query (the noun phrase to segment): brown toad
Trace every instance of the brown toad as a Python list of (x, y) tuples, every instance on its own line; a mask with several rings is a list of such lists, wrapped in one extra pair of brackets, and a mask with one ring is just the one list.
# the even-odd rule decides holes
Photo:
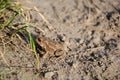
[(53, 56), (58, 57), (65, 55), (64, 45), (62, 43), (56, 42), (52, 40), (50, 40), (50, 39), (40, 35), (36, 38), (36, 43), (42, 48), (42, 52), (46, 53), (44, 55), (43, 53), (43, 58), (49, 57)]

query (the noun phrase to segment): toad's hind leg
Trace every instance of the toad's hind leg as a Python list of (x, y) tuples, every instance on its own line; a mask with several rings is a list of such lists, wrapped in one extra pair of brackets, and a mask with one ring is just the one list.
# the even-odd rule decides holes
[(60, 49), (56, 50), (54, 53), (55, 57), (60, 57), (64, 55), (65, 53), (66, 52)]

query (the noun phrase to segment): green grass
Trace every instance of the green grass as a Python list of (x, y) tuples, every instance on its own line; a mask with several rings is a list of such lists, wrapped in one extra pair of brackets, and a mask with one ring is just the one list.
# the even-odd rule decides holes
[(14, 31), (14, 33), (21, 32), (19, 31), (24, 30), (27, 34), (29, 38), (30, 44), (34, 53), (34, 54), (36, 58), (37, 67), (39, 68), (40, 64), (39, 57), (36, 50), (36, 46), (31, 34), (27, 29), (29, 27), (31, 27), (31, 25), (27, 26), (25, 26)]
[(13, 0), (0, 0), (0, 16), (1, 14), (0, 19), (3, 19), (3, 22), (0, 22), (1, 26), (0, 24), (0, 30), (5, 28), (5, 27), (9, 26), (10, 22), (11, 24), (12, 22), (15, 18), (15, 16), (16, 18), (19, 13), (20, 9), (20, 7), (13, 2), (11, 1)]
[[(23, 26), (14, 30), (12, 33), (14, 34), (18, 34), (17, 33), (22, 31), (20, 30), (24, 30), (27, 34), (29, 38), (31, 47), (36, 58), (36, 63), (38, 68), (40, 65), (39, 56), (37, 55), (35, 42), (34, 41), (31, 35), (31, 31), (30, 33), (27, 29), (27, 27), (31, 27), (30, 23), (31, 25), (31, 23), (28, 22), (30, 21), (27, 21), (23, 13), (22, 14), (22, 10), (24, 10), (21, 5), (16, 3), (11, 0), (0, 0), (0, 31), (1, 31), (9, 27), (12, 28), (14, 28), (14, 23), (15, 19), (19, 17), (23, 18), (24, 20), (24, 22), (25, 26)], [(15, 24), (20, 24), (18, 22), (21, 22), (19, 21), (17, 22), (15, 22)]]
[(25, 30), (29, 36), (31, 46), (33, 50), (34, 54), (36, 58), (37, 67), (39, 68), (40, 64), (39, 57), (36, 50), (36, 46), (31, 34), (26, 28)]

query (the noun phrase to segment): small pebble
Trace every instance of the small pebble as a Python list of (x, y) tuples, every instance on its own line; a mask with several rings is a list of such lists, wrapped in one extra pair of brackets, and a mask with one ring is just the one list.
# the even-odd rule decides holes
[(54, 72), (49, 72), (45, 73), (45, 78), (50, 79), (51, 79), (51, 78), (54, 74)]

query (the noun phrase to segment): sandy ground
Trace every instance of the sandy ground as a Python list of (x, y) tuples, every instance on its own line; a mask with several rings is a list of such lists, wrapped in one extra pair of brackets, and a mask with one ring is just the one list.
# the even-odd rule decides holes
[[(4, 79), (2, 80), (119, 80), (120, 78), (120, 1), (118, 0), (64, 0), (31, 0), (39, 10), (45, 18), (49, 23), (46, 23), (41, 17), (38, 12), (32, 11), (31, 13), (32, 17), (31, 18), (31, 22), (32, 22), (36, 25), (34, 29), (30, 29), (31, 33), (35, 36), (36, 36), (42, 33), (44, 36), (53, 41), (60, 42), (64, 45), (64, 50), (66, 54), (67, 55), (63, 55), (59, 58), (52, 56), (54, 57), (49, 57), (49, 56), (44, 59), (43, 57), (40, 57), (40, 64), (41, 64), (39, 69), (36, 68), (35, 62), (35, 58), (33, 55), (32, 50), (29, 49), (30, 45), (24, 41), (22, 43), (17, 37), (19, 36), (15, 36), (10, 40), (8, 37), (2, 38), (3, 35), (7, 35), (5, 31), (3, 31), (0, 35), (1, 36), (0, 47), (1, 53), (3, 52), (8, 64), (13, 67), (9, 69), (9, 68), (6, 67), (6, 63), (3, 60), (1, 56), (0, 61), (0, 73), (3, 77), (4, 74)], [(30, 6), (28, 6), (32, 8), (34, 7)], [(9, 42), (5, 41), (9, 40)]]

